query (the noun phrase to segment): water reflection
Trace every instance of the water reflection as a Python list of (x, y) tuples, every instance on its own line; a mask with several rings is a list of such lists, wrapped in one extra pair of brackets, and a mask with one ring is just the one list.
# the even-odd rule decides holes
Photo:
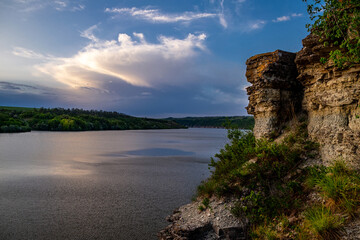
[(210, 157), (217, 152), (226, 142), (226, 131), (219, 129), (183, 129), (175, 130), (124, 131), (88, 132), (34, 132), (19, 134), (8, 134), (0, 135), (0, 239), (156, 239), (155, 233), (167, 224), (164, 219), (173, 209), (189, 201), (196, 187), (209, 173), (207, 165)]

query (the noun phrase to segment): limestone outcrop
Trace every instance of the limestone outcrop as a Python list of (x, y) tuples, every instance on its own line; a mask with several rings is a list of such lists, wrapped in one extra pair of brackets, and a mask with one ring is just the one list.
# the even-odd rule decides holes
[(343, 70), (335, 67), (331, 61), (324, 64), (320, 62), (320, 58), (328, 56), (332, 48), (324, 46), (317, 37), (310, 35), (303, 40), (303, 49), (296, 54), (279, 51), (253, 56), (247, 62), (247, 71), (246, 76), (252, 86), (248, 88), (249, 100), (248, 113), (254, 115), (255, 121), (254, 133), (257, 138), (268, 137), (273, 133), (280, 134), (286, 122), (294, 118), (300, 113), (306, 113), (308, 120), (308, 130), (310, 138), (320, 143), (320, 150), (323, 163), (327, 165), (334, 160), (341, 158), (356, 167), (360, 167), (360, 64)]
[(332, 49), (327, 47), (320, 43), (318, 38), (312, 35), (310, 35), (303, 40), (303, 49), (297, 53), (295, 61), (299, 74), (297, 79), (304, 87), (304, 95), (302, 107), (308, 114), (308, 132), (310, 137), (321, 144), (320, 151), (323, 162), (327, 164), (336, 159), (341, 158), (356, 167), (360, 167), (360, 117), (359, 119), (360, 111), (359, 105), (360, 101), (360, 65), (356, 65), (344, 70), (335, 67), (331, 60), (325, 64), (320, 63), (320, 57), (327, 57), (329, 53)]
[(254, 115), (255, 121), (254, 134), (257, 138), (264, 137), (268, 137), (273, 133), (280, 131), (282, 126), (296, 114), (301, 107), (301, 103), (303, 91), (302, 86), (297, 80), (297, 69), (294, 61), (297, 54), (277, 50), (277, 51), (254, 56), (247, 60), (247, 69), (246, 76), (248, 80), (253, 85), (247, 88), (247, 92), (249, 96), (249, 104), (247, 108), (248, 113)]

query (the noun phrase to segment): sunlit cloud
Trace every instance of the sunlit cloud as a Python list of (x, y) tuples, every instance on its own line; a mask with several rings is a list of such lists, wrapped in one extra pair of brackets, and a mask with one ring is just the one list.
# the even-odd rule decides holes
[(179, 39), (163, 36), (158, 36), (158, 43), (148, 43), (142, 33), (133, 33), (133, 37), (123, 33), (118, 35), (118, 39), (109, 41), (96, 38), (92, 32), (97, 26), (93, 26), (83, 32), (82, 36), (92, 40), (89, 44), (72, 57), (66, 58), (53, 57), (37, 53), (33, 51), (18, 47), (14, 48), (13, 53), (18, 56), (42, 60), (45, 62), (35, 66), (37, 71), (50, 76), (56, 80), (71, 87), (76, 88), (82, 87), (102, 89), (104, 84), (101, 75), (111, 77), (118, 81), (123, 81), (135, 86), (154, 87), (164, 84), (171, 85), (179, 84), (172, 81), (174, 74), (188, 65), (188, 61), (196, 57), (199, 51), (206, 52), (207, 50), (203, 40), (207, 39), (205, 34), (189, 34), (185, 39)]
[(122, 15), (129, 15), (136, 18), (148, 21), (155, 23), (168, 23), (185, 22), (189, 22), (200, 19), (207, 18), (214, 18), (218, 17), (221, 25), (226, 29), (227, 25), (223, 13), (208, 13), (190, 12), (176, 13), (170, 14), (162, 13), (159, 9), (143, 8), (139, 8), (133, 7), (131, 8), (106, 8), (104, 12), (111, 13)]
[[(231, 63), (222, 64), (209, 59), (209, 51), (206, 47), (206, 34), (189, 34), (183, 38), (159, 36), (157, 41), (149, 43), (143, 33), (124, 34), (120, 32), (116, 40), (103, 40), (93, 34), (98, 30), (98, 25), (94, 25), (82, 32), (81, 36), (90, 40), (88, 44), (71, 57), (63, 58), (39, 53), (23, 48), (18, 47), (13, 49), (14, 55), (39, 61), (34, 67), (39, 77), (43, 75), (41, 83), (48, 88), (30, 89), (23, 85), (15, 85), (3, 84), (2, 89), (7, 92), (7, 99), (12, 99), (10, 103), (18, 101), (13, 97), (18, 93), (40, 91), (50, 93), (45, 96), (53, 101), (61, 102), (61, 106), (75, 106), (88, 108), (111, 109), (119, 109), (123, 112), (142, 114), (166, 113), (170, 114), (174, 111), (188, 111), (188, 106), (192, 105), (191, 111), (204, 114), (219, 108), (223, 111), (232, 111), (235, 104), (247, 102), (246, 92), (239, 88), (241, 84), (238, 78), (244, 74), (237, 64)], [(34, 95), (23, 95), (23, 99), (35, 99)], [(156, 107), (160, 104), (161, 108)]]

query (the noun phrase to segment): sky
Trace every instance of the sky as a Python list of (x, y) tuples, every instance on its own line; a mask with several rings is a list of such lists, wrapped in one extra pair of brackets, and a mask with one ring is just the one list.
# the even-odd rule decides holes
[(245, 108), (248, 103), (245, 87), (249, 86), (245, 76), (247, 59), (256, 54), (274, 51), (278, 49), (293, 52), (299, 51), (302, 46), (301, 41), (308, 34), (305, 26), (309, 21), (305, 3), (301, 0), (122, 0), (0, 0), (0, 106), (47, 107), (79, 108), (115, 111), (135, 116), (158, 117), (211, 116), (230, 116), (247, 115)]

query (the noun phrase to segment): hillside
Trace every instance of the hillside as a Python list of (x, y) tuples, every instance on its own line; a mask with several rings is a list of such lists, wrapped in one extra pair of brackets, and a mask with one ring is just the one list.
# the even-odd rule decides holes
[(217, 128), (222, 128), (226, 127), (230, 125), (231, 127), (243, 129), (252, 129), (254, 126), (254, 118), (251, 116), (231, 116), (227, 117), (223, 116), (218, 116), (220, 117), (196, 117), (174, 118), (168, 118), (165, 120), (170, 120), (178, 123), (185, 126), (190, 127), (194, 127)]
[[(311, 240), (318, 239), (351, 240), (360, 239), (360, 147), (360, 63), (355, 61), (343, 67), (331, 58), (331, 53), (338, 49), (334, 46), (323, 44), (319, 36), (311, 34), (303, 40), (303, 47), (297, 54), (278, 50), (253, 56), (247, 60), (246, 78), (252, 84), (246, 89), (249, 97), (248, 113), (254, 116), (255, 124), (253, 131), (247, 133), (237, 130), (231, 130), (228, 135), (229, 143), (212, 159), (209, 165), (211, 176), (198, 187), (196, 197), (193, 202), (177, 209), (167, 219), (171, 224), (157, 234), (160, 239), (200, 239), (204, 240), (223, 239), (235, 240), (240, 239), (298, 239)], [(331, 0), (331, 4), (339, 4), (340, 2)], [(359, 15), (356, 21), (360, 23)]]
[(10, 107), (0, 107), (0, 132), (24, 132), (33, 130), (54, 131), (78, 131), (101, 130), (126, 130), (149, 129), (162, 129), (185, 128), (181, 125), (169, 120), (165, 120), (133, 117), (121, 113), (91, 110), (52, 108), (54, 109), (36, 108)]

